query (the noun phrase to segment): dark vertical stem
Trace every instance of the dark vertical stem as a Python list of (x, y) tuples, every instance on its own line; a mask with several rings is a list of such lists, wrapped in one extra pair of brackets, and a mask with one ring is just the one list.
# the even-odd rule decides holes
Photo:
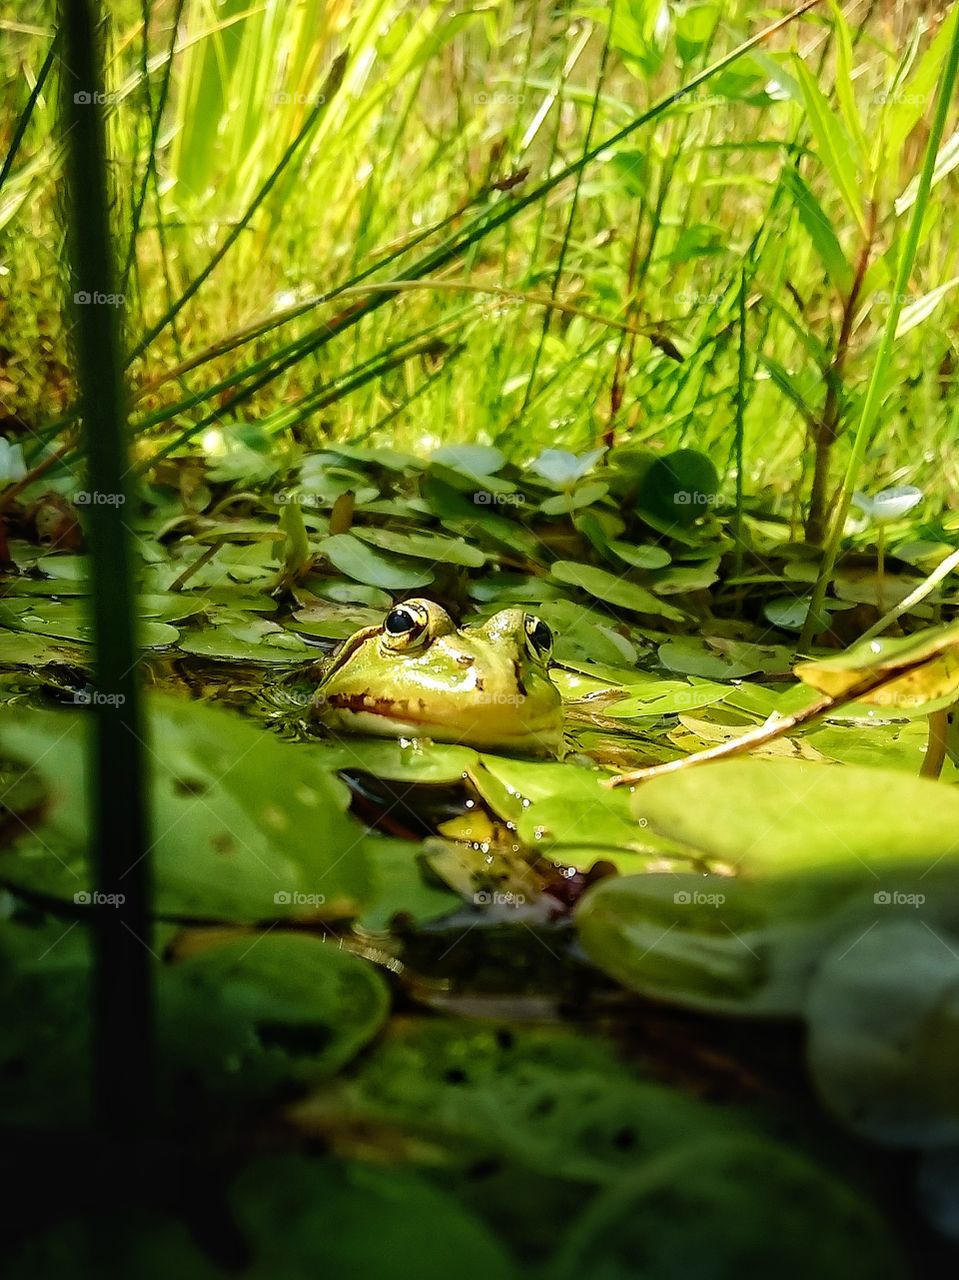
[(736, 506), (734, 528), (735, 550), (734, 557), (735, 573), (737, 577), (742, 574), (744, 553), (743, 536), (744, 468), (744, 420), (747, 397), (746, 386), (747, 373), (746, 302), (747, 276), (745, 265), (741, 271), (738, 305), (739, 333), (737, 389), (735, 413)]
[(856, 271), (849, 293), (843, 301), (841, 324), (834, 357), (826, 373), (826, 392), (821, 416), (814, 432), (814, 472), (805, 532), (807, 542), (819, 546), (824, 536), (827, 519), (827, 500), (831, 467), (832, 448), (839, 436), (842, 411), (842, 381), (857, 305), (869, 263), (875, 237), (877, 214), (875, 202), (870, 205), (866, 236), (859, 255)]
[(94, 905), (94, 1115), (99, 1129), (115, 1135), (126, 1135), (146, 1121), (152, 1090), (152, 1009), (149, 896), (150, 890), (141, 703), (137, 674), (132, 561), (125, 511), (128, 495), (125, 397), (116, 268), (111, 241), (103, 86), (97, 37), (95, 0), (61, 0), (61, 32), (63, 39), (61, 134), (66, 145), (67, 213), (78, 376), (88, 479), (88, 535), (92, 554), (93, 612), (96, 664), (92, 774), (93, 827), (91, 852), (99, 903)]

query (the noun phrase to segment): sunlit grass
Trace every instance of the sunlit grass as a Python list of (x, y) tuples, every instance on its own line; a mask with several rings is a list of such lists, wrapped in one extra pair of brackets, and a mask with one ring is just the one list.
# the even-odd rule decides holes
[[(334, 419), (337, 438), (376, 436), (377, 424), (404, 446), (465, 438), (498, 442), (520, 459), (546, 442), (577, 448), (626, 439), (667, 447), (691, 443), (712, 455), (734, 497), (740, 439), (743, 494), (800, 527), (814, 476), (812, 441), (825, 423), (833, 436), (823, 490), (830, 501), (848, 460), (849, 436), (877, 349), (906, 216), (895, 207), (916, 173), (943, 44), (903, 7), (857, 30), (861, 6), (847, 6), (848, 38), (823, 4), (656, 118), (428, 275), (476, 282), (477, 292), (419, 288), (395, 292), (357, 323), (346, 308), (367, 306), (355, 293), (296, 314), (296, 304), (354, 283), (380, 261), (376, 281), (409, 278), (439, 245), (517, 204), (599, 139), (612, 135), (762, 25), (752, 7), (740, 4), (713, 29), (706, 10), (674, 11), (669, 25), (634, 30), (621, 15), (610, 35), (601, 6), (586, 20), (539, 5), (424, 7), (361, 3), (285, 6), (187, 2), (173, 41), (174, 0), (152, 4), (146, 50), (139, 2), (110, 6), (111, 141), (118, 212), (137, 232), (124, 319), (131, 352), (176, 308), (132, 366), (136, 424), (150, 430), (141, 458), (233, 420), (296, 424), (301, 440), (321, 442)], [(3, 292), (14, 359), (0, 373), (7, 409), (37, 431), (72, 407), (71, 388), (43, 354), (61, 349), (66, 335), (59, 317), (59, 159), (52, 137), (52, 97), (40, 91), (0, 198)], [(913, 482), (943, 500), (959, 478), (955, 410), (945, 388), (955, 353), (949, 332), (956, 294), (932, 292), (959, 274), (954, 223), (943, 215), (954, 178), (947, 172), (936, 188), (906, 307), (929, 294), (929, 314), (896, 341), (892, 381), (865, 465), (872, 483)], [(3, 15), (5, 71), (12, 77), (3, 136), (12, 141), (54, 33), (47, 5)], [(458, 351), (447, 364), (391, 359), (395, 345), (438, 330)], [(877, 221), (852, 307), (849, 290), (873, 197)], [(347, 54), (342, 86), (319, 111), (316, 101), (336, 54)], [(313, 112), (316, 116), (259, 208), (249, 209)], [(148, 66), (152, 109), (167, 95), (160, 125), (147, 117), (142, 65)], [(809, 80), (818, 88), (834, 133), (825, 133), (810, 101)], [(553, 295), (572, 310), (550, 311), (531, 299)], [(837, 120), (855, 144), (845, 156), (834, 135)], [(745, 283), (745, 344), (740, 344), (739, 283)], [(632, 335), (572, 311), (625, 323)], [(493, 285), (526, 297), (494, 296)]]

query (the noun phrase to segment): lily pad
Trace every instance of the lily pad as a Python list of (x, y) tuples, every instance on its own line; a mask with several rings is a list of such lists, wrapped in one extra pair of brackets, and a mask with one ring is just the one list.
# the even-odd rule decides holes
[(372, 888), (355, 927), (365, 932), (386, 932), (397, 918), (420, 925), (442, 918), (461, 907), (460, 897), (433, 881), (419, 854), (419, 846), (409, 841), (371, 835), (364, 840), (364, 848), (369, 866)]
[(551, 566), (551, 573), (558, 581), (578, 587), (594, 597), (614, 606), (642, 614), (663, 617), (673, 621), (683, 621), (686, 615), (657, 597), (648, 589), (602, 569), (572, 561), (558, 561)]
[(351, 534), (339, 534), (322, 540), (319, 544), (319, 549), (340, 572), (360, 583), (392, 591), (401, 591), (428, 586), (433, 580), (433, 575), (430, 571), (415, 568), (406, 561), (384, 554)]
[(500, 470), (505, 465), (505, 455), (498, 449), (493, 446), (456, 444), (438, 447), (431, 455), (431, 461), (452, 468), (472, 477), (488, 477)]
[(959, 795), (938, 783), (893, 771), (776, 760), (733, 759), (650, 780), (638, 788), (633, 799), (634, 812), (648, 821), (652, 830), (698, 852), (703, 858), (719, 860), (752, 877), (798, 869), (837, 868), (864, 879), (889, 866), (914, 867), (919, 873), (942, 863), (959, 869)]
[(705, 681), (695, 684), (677, 681), (662, 680), (624, 688), (627, 697), (604, 708), (604, 715), (614, 719), (627, 719), (637, 717), (672, 715), (700, 708), (722, 701), (726, 696), (728, 691), (724, 686)]
[[(88, 603), (78, 600), (60, 601), (8, 598), (0, 602), (0, 624), (12, 629), (53, 638), (88, 644), (93, 642), (93, 627)], [(149, 621), (140, 621), (137, 630), (138, 643), (145, 648), (161, 648), (175, 643), (179, 635), (178, 630), (168, 624)]]
[(959, 1053), (959, 937), (943, 928), (932, 928), (925, 919), (892, 918), (840, 938), (821, 964), (806, 1005), (809, 1024), (808, 1056), (812, 1076), (827, 1107), (858, 1135), (885, 1145), (944, 1147), (959, 1143), (959, 1092), (956, 1088), (956, 1064)]
[(410, 1169), (357, 1163), (343, 1164), (296, 1155), (260, 1159), (241, 1174), (231, 1191), (232, 1210), (256, 1262), (251, 1277), (300, 1276), (362, 1277), (366, 1280), (447, 1280), (454, 1275), (463, 1280), (519, 1280), (515, 1265), (487, 1227), (455, 1198)]
[(792, 668), (792, 652), (783, 646), (749, 644), (717, 637), (683, 636), (665, 642), (658, 650), (660, 662), (669, 670), (712, 680), (740, 680), (753, 673), (774, 674), (788, 674)]
[[(284, 742), (236, 714), (171, 697), (153, 697), (149, 706), (150, 753), (154, 839), (155, 910), (159, 916), (250, 922), (294, 916), (325, 917), (355, 913), (370, 891), (370, 875), (360, 842), (362, 830), (347, 813), (348, 791), (324, 770), (310, 749)], [(93, 720), (89, 716), (8, 708), (0, 728), (0, 753), (40, 780), (46, 799), (41, 817), (31, 824), (37, 836), (25, 835), (0, 856), (0, 878), (7, 884), (70, 900), (93, 889), (87, 860), (89, 783), (85, 753)]]
[(622, 541), (613, 540), (607, 544), (609, 549), (620, 559), (635, 568), (643, 570), (653, 570), (663, 568), (669, 564), (671, 559), (670, 553), (664, 548), (654, 544), (639, 545), (635, 546)]
[(216, 659), (267, 664), (285, 664), (308, 657), (315, 652), (294, 633), (267, 620), (253, 617), (244, 620), (188, 631), (182, 635), (178, 646), (183, 652)]
[(270, 1096), (283, 1084), (314, 1081), (335, 1073), (368, 1043), (386, 1019), (390, 1000), (384, 980), (370, 964), (316, 935), (276, 931), (246, 935), (202, 949), (171, 966), (161, 990), (161, 1027), (166, 1051), (181, 1079), (186, 1072), (221, 1106), (231, 1095), (246, 1101)]
[(785, 1148), (752, 1136), (730, 1135), (689, 1141), (662, 1158), (653, 1161), (595, 1199), (569, 1231), (551, 1275), (563, 1280), (594, 1274), (610, 1280), (677, 1280), (689, 1276), (775, 1275), (781, 1280), (804, 1280), (811, 1275), (904, 1280), (910, 1272), (878, 1214), (842, 1182)]
[(382, 550), (396, 554), (427, 560), (434, 564), (451, 564), (474, 568), (482, 567), (486, 560), (484, 553), (461, 538), (454, 539), (433, 534), (414, 534), (371, 527), (365, 528), (357, 526), (352, 530), (356, 537)]

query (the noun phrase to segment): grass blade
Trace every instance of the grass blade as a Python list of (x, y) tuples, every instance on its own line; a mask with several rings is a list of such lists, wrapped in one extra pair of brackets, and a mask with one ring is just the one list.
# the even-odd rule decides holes
[(61, 0), (61, 29), (63, 40), (61, 135), (66, 145), (71, 281), (76, 317), (76, 349), (89, 487), (89, 536), (92, 555), (93, 620), (96, 660), (94, 724), (92, 856), (98, 893), (115, 896), (119, 905), (95, 908), (94, 1018), (95, 1022), (94, 1107), (96, 1124), (106, 1133), (127, 1137), (148, 1114), (152, 1087), (152, 991), (151, 986), (149, 840), (144, 784), (143, 731), (135, 636), (132, 555), (124, 513), (127, 492), (126, 412), (118, 307), (99, 300), (116, 294), (116, 271), (112, 248), (101, 74), (92, 0)]

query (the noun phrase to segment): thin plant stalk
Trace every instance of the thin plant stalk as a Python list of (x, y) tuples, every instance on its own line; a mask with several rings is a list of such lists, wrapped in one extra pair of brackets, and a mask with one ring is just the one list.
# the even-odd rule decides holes
[(150, 868), (141, 699), (137, 669), (132, 551), (125, 515), (127, 500), (126, 402), (118, 307), (105, 300), (118, 291), (111, 233), (106, 142), (95, 0), (61, 0), (60, 26), (63, 43), (61, 135), (66, 145), (67, 209), (78, 378), (89, 491), (88, 531), (92, 562), (93, 626), (96, 660), (92, 758), (89, 763), (92, 799), (91, 860), (99, 902), (117, 905), (94, 905), (94, 1120), (100, 1131), (115, 1137), (127, 1136), (148, 1123), (152, 1090), (153, 1007), (150, 938)]

